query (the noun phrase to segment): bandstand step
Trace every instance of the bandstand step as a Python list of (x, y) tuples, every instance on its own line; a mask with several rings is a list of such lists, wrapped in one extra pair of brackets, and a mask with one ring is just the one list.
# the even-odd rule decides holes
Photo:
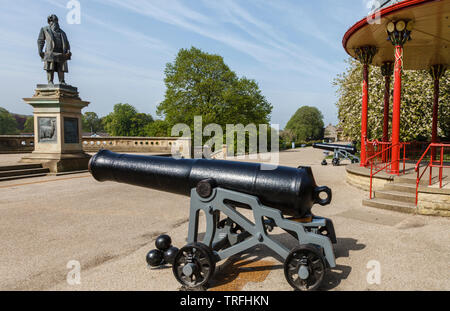
[(363, 205), (365, 206), (378, 208), (397, 211), (405, 213), (415, 213), (416, 211), (416, 207), (413, 203), (409, 203), (390, 200), (386, 199), (378, 198), (374, 198), (370, 200), (369, 199), (363, 200)]
[(415, 204), (415, 194), (413, 193), (408, 192), (404, 192), (388, 190), (378, 190), (380, 191), (375, 191), (375, 198), (390, 200), (394, 201), (407, 203), (411, 203)]
[(415, 194), (416, 190), (416, 186), (415, 184), (407, 183), (399, 183), (395, 182), (393, 183), (389, 183), (385, 184), (384, 189), (385, 190), (391, 191), (404, 192), (411, 193)]
[[(397, 176), (395, 177), (394, 178), (394, 182), (397, 183), (411, 184), (416, 185), (416, 178), (407, 177), (401, 176)], [(419, 183), (420, 186), (428, 186), (429, 184), (429, 177), (427, 177), (423, 176)], [(440, 181), (438, 176), (433, 176), (432, 179), (431, 183), (432, 185)], [(443, 176), (444, 181), (447, 177), (448, 176)]]

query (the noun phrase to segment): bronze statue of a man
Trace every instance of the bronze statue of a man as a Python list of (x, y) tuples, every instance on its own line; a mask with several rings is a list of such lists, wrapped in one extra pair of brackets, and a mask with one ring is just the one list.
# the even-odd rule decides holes
[[(38, 39), (38, 51), (41, 58), (44, 63), (44, 69), (47, 73), (48, 84), (53, 84), (54, 74), (56, 72), (58, 73), (58, 77), (60, 84), (65, 84), (64, 73), (69, 71), (68, 70), (67, 60), (71, 59), (70, 45), (65, 32), (59, 27), (58, 18), (56, 15), (50, 15), (47, 20), (49, 25), (41, 28)], [(45, 46), (45, 52), (43, 52), (44, 44)]]

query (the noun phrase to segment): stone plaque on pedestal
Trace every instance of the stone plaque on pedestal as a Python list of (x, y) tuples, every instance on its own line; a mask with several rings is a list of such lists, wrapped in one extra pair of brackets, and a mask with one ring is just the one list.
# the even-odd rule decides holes
[(55, 143), (57, 142), (56, 121), (56, 117), (39, 117), (37, 118), (38, 124), (38, 141), (41, 143), (48, 142)]
[(64, 124), (63, 122), (64, 128), (64, 143), (67, 144), (78, 144), (79, 142), (79, 132), (78, 123), (79, 123), (77, 118), (74, 118), (64, 117)]
[(41, 163), (44, 167), (48, 167), (52, 173), (83, 170), (87, 169), (87, 166), (90, 156), (83, 152), (81, 139), (82, 135), (81, 130), (81, 110), (90, 104), (80, 99), (77, 88), (69, 85), (61, 84), (52, 85), (42, 84), (37, 86), (34, 96), (30, 98), (24, 98), (24, 101), (33, 107), (35, 130), (35, 150), (30, 154), (22, 158), (21, 162), (28, 163)]

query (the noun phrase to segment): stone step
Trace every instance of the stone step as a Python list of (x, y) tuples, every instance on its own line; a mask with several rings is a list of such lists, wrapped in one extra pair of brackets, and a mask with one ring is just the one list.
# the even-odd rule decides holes
[(49, 173), (49, 169), (47, 168), (41, 168), (22, 169), (16, 170), (0, 171), (0, 178), (5, 177), (12, 177), (30, 175), (41, 174), (45, 174)]
[[(416, 185), (416, 178), (407, 177), (401, 176), (395, 176), (394, 178), (394, 182), (396, 183), (400, 183), (411, 184)], [(420, 181), (419, 184), (419, 185), (424, 186), (428, 186), (429, 184), (429, 177), (427, 176), (423, 176)], [(439, 182), (439, 177), (437, 176), (433, 176), (431, 181), (432, 185), (438, 182)], [(443, 176), (443, 180), (445, 180), (447, 177), (448, 176)]]
[(386, 190), (378, 190), (380, 191), (375, 191), (374, 197), (377, 198), (384, 199), (401, 202), (408, 203), (414, 203), (415, 205), (415, 193)]
[(416, 186), (415, 184), (405, 183), (399, 183), (393, 182), (395, 183), (386, 183), (383, 190), (391, 191), (404, 192), (411, 193), (415, 194), (416, 190)]
[(47, 173), (36, 173), (38, 174), (20, 175), (16, 176), (0, 177), (0, 184), (3, 181), (7, 181), (19, 179), (31, 178), (36, 177), (40, 177), (47, 176)]
[(372, 198), (374, 199), (369, 199), (363, 200), (363, 205), (365, 206), (372, 207), (389, 210), (392, 210), (405, 213), (414, 213), (416, 212), (416, 208), (415, 204), (408, 203), (390, 200), (378, 198)]
[(40, 164), (16, 164), (14, 165), (0, 166), (0, 172), (7, 171), (17, 170), (28, 169), (42, 168), (42, 165)]

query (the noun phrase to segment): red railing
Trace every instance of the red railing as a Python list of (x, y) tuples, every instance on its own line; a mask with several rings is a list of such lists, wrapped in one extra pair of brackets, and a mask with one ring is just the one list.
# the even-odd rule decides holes
[[(375, 166), (387, 163), (386, 172), (392, 174), (391, 168), (392, 160), (392, 142), (381, 142), (377, 140), (372, 141), (366, 141), (366, 152), (367, 158), (366, 162), (363, 166), (368, 167), (371, 163), (375, 162)], [(399, 160), (403, 162), (403, 170), (405, 170), (405, 164), (406, 160), (411, 160), (407, 157), (408, 153), (406, 146), (413, 144), (410, 142), (399, 142), (400, 148), (403, 153), (403, 157)], [(393, 174), (399, 175), (399, 173), (395, 173)]]
[[(384, 170), (388, 173), (392, 174), (391, 165), (392, 167), (392, 147), (400, 145), (400, 153), (403, 149), (403, 157), (398, 160), (403, 162), (403, 175), (406, 171), (406, 145), (409, 143), (399, 143), (395, 145), (386, 145), (392, 143), (381, 143), (384, 144), (381, 148), (382, 150), (376, 153), (367, 159), (366, 166), (370, 165), (370, 199), (372, 199), (372, 186), (373, 176), (380, 172)], [(396, 175), (400, 175), (399, 171)]]
[[(429, 185), (433, 184), (432, 183), (432, 167), (439, 167), (439, 187), (442, 188), (443, 168), (450, 168), (450, 165), (444, 165), (444, 148), (450, 147), (450, 144), (436, 143), (431, 143), (421, 157), (417, 163), (415, 167), (415, 171), (417, 172), (416, 187), (416, 200), (415, 202), (417, 207), (418, 199), (418, 194), (419, 184), (421, 179), (427, 170), (430, 167), (429, 176)], [(423, 160), (431, 149), (430, 160), (421, 174), (420, 173), (420, 165)], [(436, 153), (436, 148), (440, 148), (440, 152)], [(439, 160), (435, 160), (437, 155), (439, 155)]]
[(416, 161), (418, 161), (427, 148), (430, 143), (431, 142), (417, 141), (412, 141), (408, 143), (408, 146), (406, 152), (406, 156), (407, 160)]
[[(369, 158), (375, 154), (379, 153), (381, 151), (386, 151), (379, 154), (379, 161), (385, 162), (389, 157), (387, 150), (392, 143), (390, 142), (384, 142), (376, 140), (371, 141), (366, 141), (366, 158)], [(414, 141), (409, 142), (402, 142), (402, 144), (406, 144), (407, 146), (405, 150), (405, 157), (406, 161), (417, 161), (422, 155), (427, 148), (430, 142)]]
[(372, 140), (374, 141), (366, 141), (366, 158), (370, 158), (377, 154), (377, 161), (384, 162), (386, 162), (386, 160), (389, 156), (389, 148), (392, 143), (390, 142), (383, 142), (376, 140)]

